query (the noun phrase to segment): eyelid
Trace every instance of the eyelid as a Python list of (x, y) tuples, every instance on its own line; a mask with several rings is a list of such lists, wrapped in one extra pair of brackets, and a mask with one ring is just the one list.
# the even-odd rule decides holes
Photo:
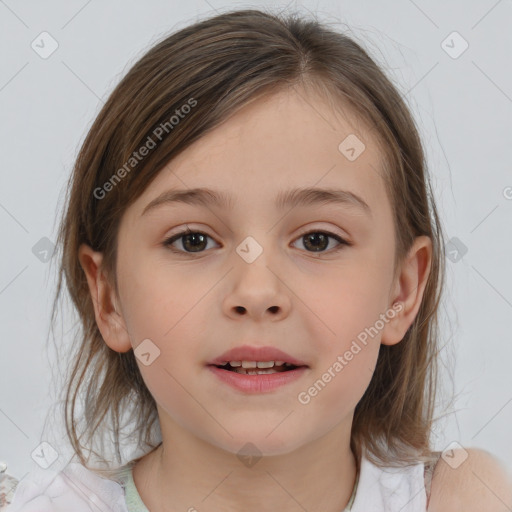
[(312, 227), (300, 232), (299, 237), (302, 236), (306, 235), (310, 233), (314, 233), (319, 232), (331, 235), (332, 236), (342, 239), (348, 243), (348, 235), (344, 233), (339, 233), (335, 231), (331, 228), (316, 227)]
[[(309, 228), (305, 228), (304, 231), (300, 231), (296, 237), (300, 237), (313, 232), (320, 232), (331, 235), (336, 236), (344, 240), (348, 245), (349, 241), (348, 238), (349, 238), (348, 234), (344, 233), (337, 233), (330, 228), (316, 227), (314, 226)], [(209, 234), (206, 230), (202, 228), (192, 227), (186, 223), (184, 228), (182, 227), (178, 228), (174, 233), (169, 234), (166, 238), (167, 240), (177, 235), (181, 235), (182, 236), (191, 233), (201, 233), (206, 235), (215, 240), (215, 237)]]

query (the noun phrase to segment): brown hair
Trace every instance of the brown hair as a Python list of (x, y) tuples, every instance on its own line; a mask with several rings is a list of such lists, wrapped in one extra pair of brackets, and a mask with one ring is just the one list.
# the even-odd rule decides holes
[[(119, 447), (120, 420), (124, 412), (132, 410), (133, 430), (138, 436), (138, 444), (153, 448), (152, 436), (158, 419), (156, 405), (142, 379), (132, 350), (120, 354), (107, 347), (96, 324), (93, 305), (83, 269), (78, 261), (78, 248), (83, 242), (104, 254), (104, 270), (117, 293), (116, 256), (118, 227), (124, 211), (134, 202), (168, 162), (247, 103), (263, 95), (299, 85), (314, 88), (336, 104), (347, 106), (374, 134), (383, 152), (382, 174), (393, 209), (396, 236), (395, 273), (417, 235), (426, 235), (432, 239), (432, 264), (421, 307), (402, 341), (394, 346), (381, 345), (377, 364), (372, 380), (356, 408), (352, 428), (351, 446), (359, 461), (363, 445), (372, 461), (382, 466), (433, 460), (430, 443), (437, 381), (438, 309), (444, 277), (444, 244), (420, 138), (415, 123), (401, 95), (364, 49), (352, 39), (314, 20), (254, 10), (243, 10), (224, 13), (188, 26), (163, 39), (138, 60), (115, 88), (93, 123), (80, 150), (70, 180), (57, 243), (62, 250), (55, 304), (59, 296), (64, 278), (81, 323), (67, 382), (64, 413), (67, 435), (82, 464), (87, 465), (83, 449), (104, 432), (100, 425), (111, 427), (118, 460), (122, 462)], [(126, 162), (166, 122), (168, 133), (146, 157), (127, 172)], [(85, 425), (79, 437), (76, 409), (83, 388)], [(108, 193), (99, 199), (96, 190), (111, 182)], [(171, 129), (168, 121), (179, 112), (186, 112)], [(113, 181), (115, 171), (126, 166), (121, 180)]]

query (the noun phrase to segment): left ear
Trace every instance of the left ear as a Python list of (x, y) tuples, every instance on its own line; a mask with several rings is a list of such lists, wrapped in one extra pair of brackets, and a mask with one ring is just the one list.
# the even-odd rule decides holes
[[(396, 314), (385, 326), (382, 332), (381, 343), (385, 345), (394, 345), (400, 342), (413, 322), (420, 307), (431, 267), (432, 253), (432, 242), (428, 236), (419, 236), (415, 240), (402, 265), (398, 276), (394, 283), (394, 292), (390, 299)], [(395, 302), (402, 307), (397, 307)]]

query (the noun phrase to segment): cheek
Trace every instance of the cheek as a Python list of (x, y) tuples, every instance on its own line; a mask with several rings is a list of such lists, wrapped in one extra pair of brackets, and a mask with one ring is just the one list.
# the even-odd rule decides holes
[(121, 278), (120, 291), (123, 308), (124, 316), (132, 342), (136, 345), (146, 338), (154, 339), (157, 344), (163, 343), (167, 345), (174, 339), (181, 337), (180, 332), (186, 324), (187, 317), (192, 311), (196, 315), (196, 308), (207, 293), (211, 285), (203, 280), (196, 281), (191, 285), (190, 278), (186, 273), (180, 272), (178, 267), (171, 267), (164, 262), (139, 259), (133, 257), (120, 271)]
[(306, 303), (312, 311), (306, 309), (302, 316), (305, 328), (310, 333), (309, 338), (315, 345), (315, 351), (318, 355), (314, 374), (311, 379), (311, 383), (319, 391), (311, 390), (313, 394), (317, 391), (323, 398), (318, 403), (318, 407), (327, 409), (339, 408), (341, 404), (348, 404), (353, 408), (363, 395), (372, 377), (379, 351), (382, 332), (385, 322), (381, 320), (383, 314), (388, 323), (390, 319), (385, 317), (387, 305), (386, 299), (389, 290), (387, 281), (389, 277), (385, 268), (381, 265), (370, 265), (363, 257), (359, 262), (337, 268), (321, 279), (316, 279), (314, 287), (304, 287), (301, 292), (307, 299)]
[[(304, 302), (308, 307), (302, 316), (309, 323), (309, 329), (324, 333), (323, 337), (318, 335), (313, 338), (325, 342), (326, 346), (341, 349), (361, 332), (375, 324), (381, 314), (386, 312), (387, 304), (387, 298), (389, 293), (388, 276), (386, 269), (367, 264), (366, 260), (362, 259), (358, 262), (352, 261), (343, 266), (333, 267), (322, 276), (316, 275), (314, 280), (296, 281), (302, 285), (297, 287), (299, 297), (305, 297)], [(328, 348), (324, 353), (329, 353)]]

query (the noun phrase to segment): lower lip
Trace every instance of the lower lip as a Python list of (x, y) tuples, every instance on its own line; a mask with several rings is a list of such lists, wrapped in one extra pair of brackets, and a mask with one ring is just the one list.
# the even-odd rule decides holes
[(262, 393), (271, 391), (279, 387), (292, 382), (300, 378), (308, 369), (308, 367), (300, 367), (296, 369), (283, 372), (279, 372), (270, 374), (250, 375), (246, 375), (231, 371), (221, 369), (213, 365), (208, 365), (208, 369), (214, 373), (217, 377), (230, 386), (246, 393)]

